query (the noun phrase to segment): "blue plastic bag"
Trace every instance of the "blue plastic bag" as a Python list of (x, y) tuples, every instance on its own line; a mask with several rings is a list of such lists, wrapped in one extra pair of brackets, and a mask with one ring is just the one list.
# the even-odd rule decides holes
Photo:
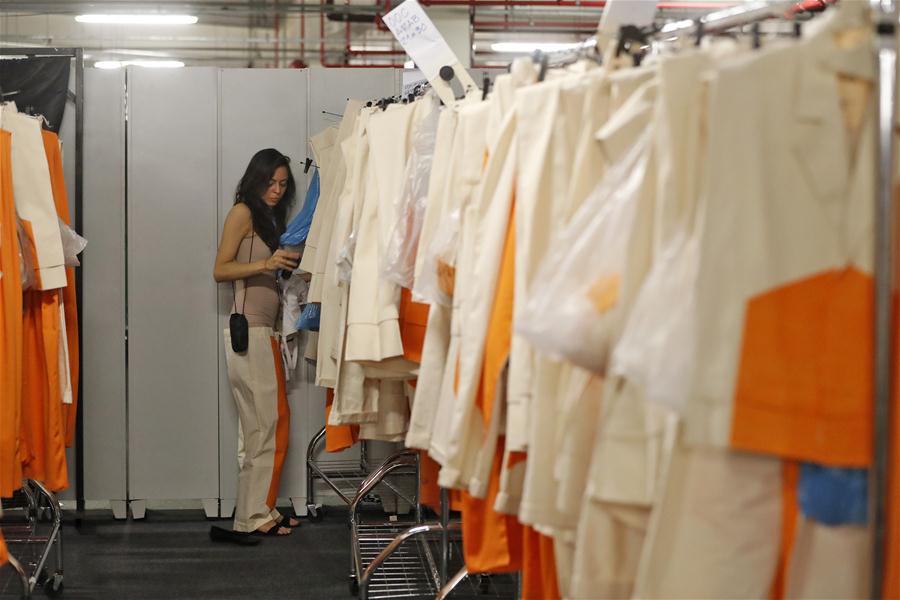
[(320, 313), (321, 305), (318, 303), (308, 303), (304, 306), (295, 326), (297, 330), (305, 330), (317, 332), (319, 331), (320, 323)]
[(834, 526), (851, 524), (862, 525), (868, 523), (868, 470), (859, 468), (843, 468), (827, 467), (810, 463), (801, 463), (798, 499), (801, 510), (805, 517), (826, 525)]
[(314, 173), (313, 178), (308, 188), (303, 206), (298, 214), (289, 224), (284, 234), (280, 237), (280, 242), (282, 246), (298, 246), (304, 243), (307, 238), (316, 208), (319, 196), (320, 189), (319, 178), (319, 173), (317, 169)]

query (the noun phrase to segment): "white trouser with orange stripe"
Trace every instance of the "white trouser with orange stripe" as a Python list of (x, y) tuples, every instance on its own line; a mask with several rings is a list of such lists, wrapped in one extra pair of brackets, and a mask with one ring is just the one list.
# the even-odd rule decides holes
[(284, 372), (277, 340), (270, 327), (250, 327), (249, 342), (247, 352), (237, 354), (232, 350), (229, 330), (225, 330), (225, 345), (228, 374), (238, 413), (243, 440), (244, 455), (240, 465), (234, 530), (244, 532), (256, 530), (270, 520), (280, 520), (281, 516), (275, 508), (281, 475), (288, 444), (290, 412), (286, 396)]

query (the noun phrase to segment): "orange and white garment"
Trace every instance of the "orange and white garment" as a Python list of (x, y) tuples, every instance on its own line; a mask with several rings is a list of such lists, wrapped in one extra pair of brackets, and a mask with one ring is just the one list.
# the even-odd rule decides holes
[(0, 128), (12, 133), (12, 165), (16, 207), (20, 218), (31, 223), (36, 254), (35, 271), (38, 290), (49, 290), (63, 288), (67, 285), (65, 263), (57, 213), (41, 131), (41, 119), (18, 112), (13, 102), (0, 106)]

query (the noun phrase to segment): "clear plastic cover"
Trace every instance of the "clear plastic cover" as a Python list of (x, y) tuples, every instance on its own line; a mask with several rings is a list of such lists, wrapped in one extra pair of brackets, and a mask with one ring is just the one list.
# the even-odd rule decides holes
[(86, 239), (82, 237), (70, 227), (61, 219), (59, 219), (59, 225), (64, 253), (66, 267), (79, 267), (81, 263), (77, 257), (86, 247), (88, 243)]
[(439, 117), (438, 100), (435, 96), (432, 100), (435, 105), (413, 134), (411, 151), (406, 167), (403, 193), (395, 204), (395, 224), (386, 248), (382, 251), (381, 271), (384, 278), (403, 287), (409, 288), (413, 286), (417, 252), (426, 206)]
[(440, 224), (426, 251), (426, 258), (419, 279), (416, 283), (416, 289), (427, 303), (451, 306), (455, 281), (456, 254), (458, 248), (461, 225), (460, 211), (458, 209), (451, 212)]
[(337, 273), (338, 281), (349, 284), (352, 278), (353, 258), (355, 253), (357, 232), (354, 230), (348, 237), (346, 242), (340, 251), (337, 260)]
[(632, 292), (645, 274), (649, 265), (652, 234), (652, 202), (645, 185), (651, 153), (650, 137), (646, 131), (622, 158), (611, 166), (601, 182), (562, 231), (554, 237), (548, 251), (540, 263), (528, 291), (521, 318), (517, 318), (516, 329), (544, 354), (556, 359), (566, 360), (596, 373), (605, 374), (612, 349), (624, 326)]

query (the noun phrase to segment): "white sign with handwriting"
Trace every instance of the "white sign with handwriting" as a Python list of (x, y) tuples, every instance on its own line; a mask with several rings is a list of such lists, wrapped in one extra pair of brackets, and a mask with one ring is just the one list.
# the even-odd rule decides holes
[(460, 62), (417, 0), (406, 0), (383, 17), (383, 21), (429, 81), (433, 81), (438, 78), (441, 67), (453, 65)]

